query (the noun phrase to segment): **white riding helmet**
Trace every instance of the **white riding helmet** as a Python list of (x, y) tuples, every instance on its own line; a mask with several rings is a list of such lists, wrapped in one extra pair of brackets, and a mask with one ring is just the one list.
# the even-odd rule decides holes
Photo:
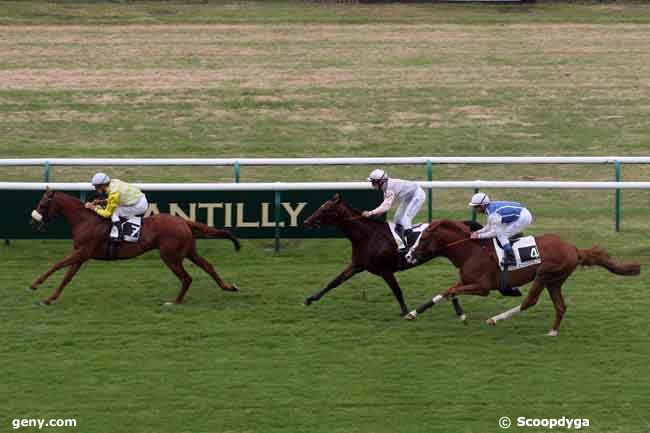
[(376, 181), (385, 180), (389, 179), (387, 173), (383, 170), (379, 169), (374, 169), (370, 174), (367, 180), (371, 182)]
[(104, 173), (100, 172), (94, 175), (91, 182), (93, 186), (101, 185), (105, 185), (110, 183), (110, 177)]
[(481, 206), (485, 206), (489, 205), (490, 201), (490, 199), (488, 195), (487, 194), (482, 192), (478, 192), (472, 196), (471, 200), (468, 205), (471, 207)]

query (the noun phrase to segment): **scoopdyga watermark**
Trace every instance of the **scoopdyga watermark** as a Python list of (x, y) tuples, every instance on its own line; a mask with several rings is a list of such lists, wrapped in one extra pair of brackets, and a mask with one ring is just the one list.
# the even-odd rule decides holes
[[(585, 418), (568, 418), (564, 416), (560, 418), (536, 418), (518, 417), (516, 420), (516, 427), (541, 427), (551, 429), (558, 427), (571, 430), (572, 429), (578, 430), (590, 426), (590, 420)], [(511, 427), (512, 423), (511, 418), (504, 416), (499, 419), (498, 424), (503, 429), (507, 429)]]

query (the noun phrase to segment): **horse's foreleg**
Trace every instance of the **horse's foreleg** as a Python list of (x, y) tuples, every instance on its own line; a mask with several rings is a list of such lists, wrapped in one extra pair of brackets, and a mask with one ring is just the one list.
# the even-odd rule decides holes
[(64, 267), (72, 265), (76, 263), (82, 263), (87, 259), (81, 250), (75, 250), (72, 254), (57, 263), (50, 269), (42, 275), (35, 280), (30, 287), (31, 290), (36, 290), (39, 285), (41, 284), (55, 272)]
[(408, 313), (408, 308), (404, 300), (402, 291), (393, 273), (383, 274), (382, 277), (390, 287), (394, 295), (400, 306), (401, 312), (401, 316), (406, 316)]
[(354, 275), (363, 270), (353, 263), (352, 263), (341, 273), (334, 279), (323, 289), (308, 297), (303, 303), (308, 306), (313, 302), (317, 301), (328, 292), (341, 284), (350, 278)]
[(540, 294), (544, 287), (545, 283), (538, 277), (533, 282), (533, 284), (526, 297), (521, 304), (511, 309), (490, 318), (485, 322), (489, 325), (495, 326), (498, 321), (508, 319), (521, 312), (533, 306), (537, 303)]
[(419, 306), (410, 312), (404, 317), (408, 320), (413, 320), (420, 314), (437, 304), (447, 300), (451, 295), (456, 312), (460, 319), (464, 321), (464, 314), (459, 302), (455, 297), (455, 295), (464, 294), (476, 294), (484, 296), (490, 292), (486, 290), (479, 284), (471, 284), (469, 285), (457, 285), (453, 286), (441, 294), (437, 295), (429, 301)]
[(80, 268), (83, 262), (78, 262), (71, 265), (68, 269), (61, 283), (55, 292), (47, 299), (41, 302), (48, 305), (56, 301), (60, 296), (63, 290), (68, 284)]

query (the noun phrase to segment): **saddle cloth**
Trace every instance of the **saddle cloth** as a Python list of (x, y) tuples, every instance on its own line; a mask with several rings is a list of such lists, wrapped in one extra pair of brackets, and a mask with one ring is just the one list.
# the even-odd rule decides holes
[[(508, 270), (512, 270), (519, 269), (534, 265), (540, 264), (542, 261), (534, 236), (525, 236), (511, 241), (516, 260), (516, 266), (508, 266)], [(503, 262), (504, 252), (501, 246), (496, 238), (493, 238), (493, 242), (499, 265), (502, 270), (503, 270), (501, 263)]]
[(408, 240), (409, 246), (404, 245), (404, 243), (400, 236), (395, 232), (395, 225), (393, 222), (389, 222), (389, 227), (399, 250), (405, 249), (412, 246), (416, 245), (423, 231), (427, 228), (429, 224), (425, 223), (416, 225), (411, 228), (412, 232)]
[(123, 236), (123, 240), (126, 242), (130, 242), (134, 243), (139, 241), (141, 231), (142, 223), (142, 216), (135, 216), (121, 223), (121, 225)]

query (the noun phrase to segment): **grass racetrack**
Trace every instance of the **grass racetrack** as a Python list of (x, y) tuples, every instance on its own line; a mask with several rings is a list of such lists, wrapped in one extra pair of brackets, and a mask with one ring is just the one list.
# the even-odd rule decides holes
[[(546, 292), (536, 307), (490, 329), (484, 319), (518, 305), (517, 298), (461, 298), (470, 322), (466, 328), (456, 320), (450, 305), (437, 306), (411, 323), (402, 320), (390, 290), (380, 278), (361, 273), (310, 307), (302, 307), (303, 298), (323, 287), (347, 265), (350, 247), (346, 240), (283, 241), (281, 254), (273, 254), (271, 241), (245, 241), (238, 255), (227, 241), (200, 241), (200, 249), (226, 280), (238, 283), (241, 294), (221, 292), (207, 275), (187, 263), (194, 282), (182, 307), (162, 307), (178, 290), (178, 281), (153, 252), (131, 262), (86, 264), (54, 307), (35, 305), (54, 289), (64, 274), (57, 273), (35, 294), (24, 289), (71, 248), (67, 241), (16, 241), (0, 247), (0, 360), (0, 430), (9, 432), (13, 418), (76, 418), (78, 427), (42, 429), (46, 431), (111, 432), (494, 433), (500, 418), (588, 418), (590, 433), (647, 433), (650, 429), (648, 382), (650, 347), (648, 338), (649, 192), (623, 192), (622, 232), (613, 231), (614, 192), (494, 190), (493, 197), (522, 200), (534, 213), (533, 234), (553, 232), (583, 248), (599, 243), (617, 258), (642, 262), (641, 277), (617, 277), (600, 268), (579, 269), (563, 287), (568, 309), (558, 338), (545, 337), (555, 314)], [(206, 3), (0, 2), (0, 157), (113, 157), (602, 155), (647, 155), (650, 141), (650, 7), (641, 3), (538, 4), (518, 6), (316, 4), (309, 2), (210, 2)], [(613, 180), (612, 166), (435, 166), (436, 180)], [(441, 259), (397, 276), (410, 308), (455, 283), (453, 266)], [(362, 180), (371, 167), (316, 168), (242, 169), (242, 181)], [(200, 168), (108, 168), (109, 173), (133, 181), (232, 181), (232, 170)], [(470, 191), (434, 191), (434, 216), (466, 219)], [(54, 181), (87, 180), (96, 168), (54, 168)], [(0, 180), (40, 181), (41, 170), (1, 168)], [(392, 175), (424, 180), (425, 167), (388, 167)], [(623, 166), (623, 180), (648, 180), (648, 166)], [(549, 427), (513, 427), (508, 432), (549, 432)]]

